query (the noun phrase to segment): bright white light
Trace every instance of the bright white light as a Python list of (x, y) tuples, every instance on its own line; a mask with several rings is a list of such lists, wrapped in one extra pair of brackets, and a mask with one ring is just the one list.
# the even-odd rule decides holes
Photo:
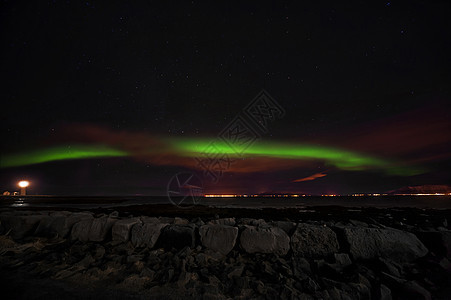
[(24, 188), (29, 186), (29, 182), (27, 181), (21, 181), (18, 183), (19, 187)]

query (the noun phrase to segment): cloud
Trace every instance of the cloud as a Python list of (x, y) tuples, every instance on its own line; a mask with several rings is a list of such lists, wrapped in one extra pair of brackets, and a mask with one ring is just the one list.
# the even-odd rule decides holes
[(317, 173), (307, 177), (294, 180), (291, 182), (301, 182), (314, 180), (318, 178), (321, 178), (327, 176), (327, 174), (321, 173)]

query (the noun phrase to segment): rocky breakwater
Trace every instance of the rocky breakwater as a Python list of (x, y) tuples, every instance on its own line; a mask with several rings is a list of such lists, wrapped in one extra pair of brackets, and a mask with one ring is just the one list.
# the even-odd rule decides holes
[[(99, 291), (98, 297), (109, 297), (105, 290), (121, 293), (121, 298), (142, 298), (232, 299), (397, 299), (402, 298), (417, 299), (446, 298), (451, 273), (449, 229), (445, 228), (424, 230), (418, 229), (407, 231), (386, 226), (378, 222), (339, 221), (273, 220), (234, 218), (192, 219), (144, 216), (120, 218), (117, 213), (106, 215), (95, 215), (90, 212), (48, 212), (4, 211), (0, 213), (0, 267), (9, 274), (24, 272), (29, 276), (77, 286), (88, 293)], [(22, 297), (41, 297), (45, 287), (26, 294), (28, 290), (8, 291)], [(11, 282), (11, 290), (15, 283)]]

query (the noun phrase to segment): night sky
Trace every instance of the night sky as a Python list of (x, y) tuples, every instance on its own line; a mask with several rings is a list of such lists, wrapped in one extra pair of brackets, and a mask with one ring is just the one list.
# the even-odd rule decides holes
[[(29, 194), (101, 195), (165, 195), (168, 181), (179, 172), (194, 172), (203, 182), (206, 193), (287, 193), (324, 194), (381, 193), (411, 185), (449, 184), (451, 155), (450, 99), (451, 5), (449, 1), (385, 1), (288, 3), (256, 2), (234, 4), (225, 3), (128, 1), (121, 4), (114, 1), (94, 2), (70, 1), (1, 1), (2, 56), (0, 190), (17, 190), (17, 180), (30, 179)], [(271, 103), (280, 110), (265, 110), (270, 117), (263, 128), (245, 113), (247, 108), (254, 108), (262, 89), (272, 97)], [(239, 118), (252, 135), (247, 134), (240, 150), (232, 149), (224, 138)], [(199, 158), (221, 161), (222, 171), (214, 173), (201, 164)]]

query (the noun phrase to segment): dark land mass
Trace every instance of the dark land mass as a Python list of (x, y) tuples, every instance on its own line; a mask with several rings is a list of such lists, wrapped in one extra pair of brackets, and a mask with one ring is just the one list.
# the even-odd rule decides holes
[(447, 194), (447, 195), (451, 194), (451, 186), (447, 185), (422, 185), (418, 186), (410, 186), (404, 187), (394, 190), (388, 192), (388, 194), (437, 194), (435, 193), (442, 194)]
[[(73, 207), (43, 206), (9, 207), (18, 200), (12, 196), (1, 203), (0, 216), (19, 217), (19, 227), (30, 216), (60, 214), (67, 216), (90, 214), (90, 220), (124, 220), (139, 219), (145, 224), (147, 218), (166, 224), (158, 240), (151, 246), (138, 245), (132, 238), (122, 241), (115, 240), (111, 227), (99, 242), (74, 236), (74, 229), (63, 237), (42, 230), (42, 220), (25, 230), (13, 232), (11, 221), (3, 217), (0, 229), (0, 280), (2, 284), (2, 299), (246, 299), (449, 299), (451, 282), (450, 208), (444, 209), (401, 207), (377, 208), (372, 207), (306, 206), (283, 208), (252, 208), (212, 207), (200, 205), (182, 207), (169, 204), (117, 206), (85, 209)], [(209, 248), (203, 229), (210, 226), (224, 230), (235, 228), (239, 235), (225, 254)], [(336, 239), (337, 249), (326, 252), (331, 242), (329, 232)], [(248, 245), (248, 239), (259, 244), (263, 238), (262, 249), (254, 252), (252, 243)], [(227, 245), (228, 235), (220, 231), (218, 242)], [(289, 240), (289, 250), (282, 248), (281, 233)], [(261, 237), (250, 236), (242, 238), (250, 230), (255, 234), (264, 233)], [(315, 234), (303, 235), (304, 230), (310, 226)], [(272, 238), (278, 241), (268, 249)], [(85, 199), (85, 203), (92, 203), (92, 199)]]

